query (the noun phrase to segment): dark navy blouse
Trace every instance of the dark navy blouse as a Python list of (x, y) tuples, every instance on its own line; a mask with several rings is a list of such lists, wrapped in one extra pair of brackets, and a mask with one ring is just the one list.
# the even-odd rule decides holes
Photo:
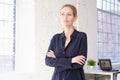
[(81, 65), (76, 63), (72, 64), (74, 63), (71, 63), (72, 58), (79, 55), (83, 55), (83, 56), (87, 57), (87, 36), (84, 32), (80, 32), (76, 30), (75, 29), (71, 36), (71, 40), (67, 46), (68, 47), (64, 48), (66, 38), (64, 32), (59, 34), (54, 35), (52, 39), (51, 40), (51, 41), (48, 51), (51, 50), (53, 50), (55, 53), (56, 58), (53, 58), (46, 56), (45, 61), (46, 65), (53, 67), (55, 67), (55, 69), (51, 80), (85, 80), (84, 72), (83, 67), (85, 65)]

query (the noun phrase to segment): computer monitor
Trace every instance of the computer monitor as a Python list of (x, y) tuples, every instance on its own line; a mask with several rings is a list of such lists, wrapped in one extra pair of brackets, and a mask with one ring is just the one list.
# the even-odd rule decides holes
[(112, 69), (111, 60), (109, 59), (99, 59), (99, 64), (101, 69), (103, 70), (110, 71)]

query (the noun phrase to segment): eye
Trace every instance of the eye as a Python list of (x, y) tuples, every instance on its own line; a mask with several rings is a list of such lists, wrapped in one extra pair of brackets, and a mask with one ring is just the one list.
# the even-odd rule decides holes
[(68, 16), (72, 16), (73, 15), (69, 13)]
[(64, 14), (65, 13), (61, 13), (62, 17)]
[(72, 12), (68, 12), (67, 15), (69, 16), (73, 16), (73, 13)]

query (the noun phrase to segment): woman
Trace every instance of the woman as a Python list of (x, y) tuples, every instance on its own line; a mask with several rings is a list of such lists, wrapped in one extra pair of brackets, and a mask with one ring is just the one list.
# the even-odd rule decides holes
[(60, 17), (63, 28), (63, 33), (58, 34), (54, 35), (51, 41), (47, 54), (45, 60), (46, 65), (50, 66), (55, 68), (52, 78), (52, 80), (85, 80), (84, 72), (83, 67), (85, 63), (87, 55), (87, 37), (85, 33), (84, 32), (80, 32), (75, 29), (73, 24), (75, 21), (77, 17), (77, 11), (75, 7), (73, 5), (69, 4), (65, 4), (60, 10)]

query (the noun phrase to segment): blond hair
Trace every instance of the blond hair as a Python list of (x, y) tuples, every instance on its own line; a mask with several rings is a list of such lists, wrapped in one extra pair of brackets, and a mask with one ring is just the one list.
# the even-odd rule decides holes
[(73, 16), (76, 17), (77, 17), (77, 11), (76, 7), (71, 4), (66, 4), (62, 6), (60, 10), (64, 8), (64, 7), (68, 7), (72, 9), (73, 13)]

